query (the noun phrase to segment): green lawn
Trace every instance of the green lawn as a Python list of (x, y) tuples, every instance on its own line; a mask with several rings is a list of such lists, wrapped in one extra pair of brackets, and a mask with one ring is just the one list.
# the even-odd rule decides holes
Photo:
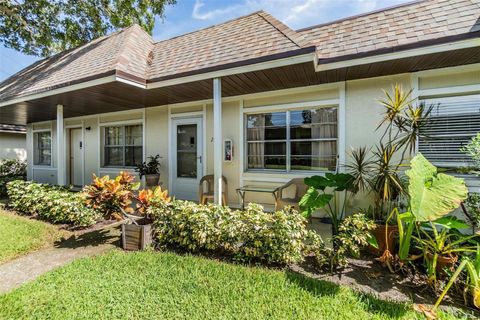
[(13, 214), (7, 212), (0, 209), (0, 263), (4, 262), (31, 251), (33, 251), (52, 243), (59, 233), (56, 227), (40, 221), (33, 220)]
[(114, 250), (102, 256), (78, 260), (67, 266), (49, 273), (0, 298), (0, 319), (194, 319), (385, 319), (408, 319), (423, 318), (411, 310), (410, 306), (380, 301), (372, 297), (358, 294), (348, 289), (325, 282), (307, 279), (290, 272), (239, 266), (191, 256), (181, 256), (169, 253), (156, 253), (150, 252), (130, 253)]

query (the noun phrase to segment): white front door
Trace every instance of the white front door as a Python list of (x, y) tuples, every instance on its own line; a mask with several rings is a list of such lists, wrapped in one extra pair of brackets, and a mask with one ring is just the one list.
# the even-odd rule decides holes
[(202, 134), (203, 130), (202, 126), (203, 122), (202, 118), (179, 118), (172, 120), (172, 143), (173, 143), (171, 163), (170, 167), (172, 170), (172, 193), (176, 198), (186, 200), (198, 200), (198, 196), (199, 182), (203, 174), (203, 138)]
[(83, 146), (82, 135), (82, 128), (75, 128), (70, 130), (70, 134), (69, 163), (69, 184), (76, 186), (83, 186), (83, 163), (82, 150)]

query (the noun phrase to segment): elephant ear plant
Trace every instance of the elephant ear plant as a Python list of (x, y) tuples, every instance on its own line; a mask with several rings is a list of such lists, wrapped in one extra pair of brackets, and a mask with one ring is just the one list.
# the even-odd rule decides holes
[[(463, 179), (458, 178), (437, 172), (437, 168), (430, 163), (423, 155), (419, 153), (411, 160), (411, 169), (406, 171), (406, 174), (409, 179), (408, 191), (409, 203), (408, 211), (401, 214), (395, 208), (389, 218), (396, 214), (400, 233), (399, 239), (400, 243), (399, 252), (401, 260), (406, 260), (409, 252), (412, 235), (415, 227), (419, 227), (419, 223), (429, 224), (434, 233), (434, 237), (438, 236), (434, 221), (443, 217), (460, 206), (460, 205), (467, 197), (468, 191)], [(388, 249), (379, 260), (390, 266), (393, 258)], [(430, 252), (433, 256), (434, 266), (439, 253)], [(388, 224), (386, 228), (386, 234), (388, 231)]]
[(471, 301), (474, 306), (478, 309), (480, 309), (480, 245), (477, 244), (475, 257), (473, 259), (469, 257), (464, 257), (458, 267), (445, 287), (443, 291), (436, 302), (432, 310), (433, 312), (439, 306), (444, 297), (460, 274), (466, 269), (467, 273), (466, 283), (465, 288), (465, 293), (470, 294), (472, 299)]
[(325, 176), (314, 176), (305, 178), (304, 182), (309, 188), (300, 201), (299, 204), (304, 216), (310, 217), (314, 211), (321, 208), (325, 208), (332, 221), (332, 232), (334, 235), (338, 233), (338, 227), (345, 214), (346, 204), (351, 196), (354, 194), (353, 183), (354, 178), (352, 175), (344, 173), (326, 173)]

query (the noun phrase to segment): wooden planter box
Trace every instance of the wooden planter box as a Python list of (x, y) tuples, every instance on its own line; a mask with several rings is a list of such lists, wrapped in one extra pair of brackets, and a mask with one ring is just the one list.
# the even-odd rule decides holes
[(152, 224), (141, 225), (129, 224), (122, 224), (122, 245), (124, 250), (130, 250), (134, 251), (139, 250), (144, 250), (148, 246), (153, 243)]

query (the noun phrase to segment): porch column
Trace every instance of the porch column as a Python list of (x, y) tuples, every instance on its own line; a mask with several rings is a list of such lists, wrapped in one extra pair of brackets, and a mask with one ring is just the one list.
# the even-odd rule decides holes
[(213, 111), (214, 119), (213, 123), (214, 127), (213, 133), (214, 151), (213, 157), (214, 159), (214, 202), (221, 205), (222, 203), (222, 143), (223, 145), (222, 136), (222, 113), (221, 90), (221, 78), (213, 78)]
[(56, 132), (56, 147), (57, 169), (57, 185), (66, 185), (66, 179), (65, 156), (65, 149), (64, 128), (63, 105), (57, 105), (57, 112), (56, 125), (57, 123)]

